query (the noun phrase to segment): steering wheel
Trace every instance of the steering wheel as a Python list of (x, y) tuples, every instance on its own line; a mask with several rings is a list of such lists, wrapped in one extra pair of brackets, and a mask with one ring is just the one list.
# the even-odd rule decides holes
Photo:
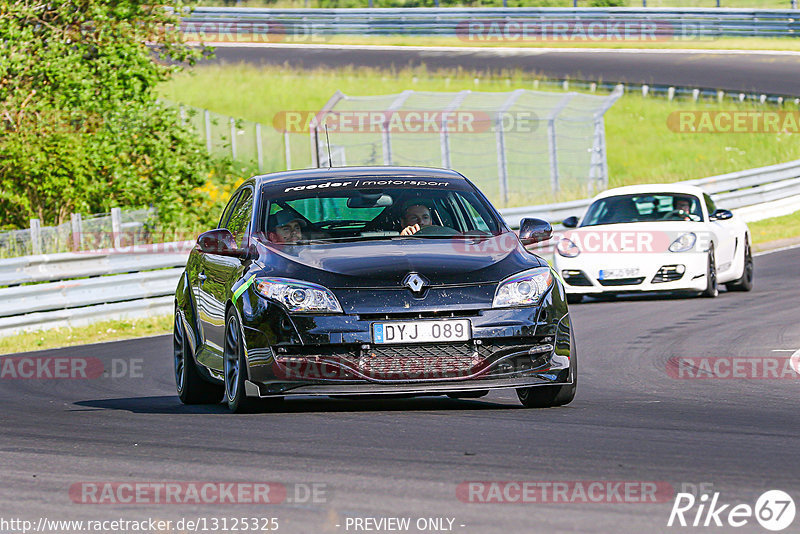
[(700, 220), (700, 216), (678, 209), (674, 209), (661, 216), (660, 220), (683, 220), (688, 217), (688, 219), (695, 222)]

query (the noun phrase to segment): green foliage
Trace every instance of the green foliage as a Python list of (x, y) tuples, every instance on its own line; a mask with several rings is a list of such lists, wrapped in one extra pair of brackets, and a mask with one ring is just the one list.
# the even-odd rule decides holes
[(28, 218), (37, 217), (45, 224), (58, 224), (68, 219), (71, 212), (91, 213), (106, 212), (116, 205), (128, 208), (155, 206), (163, 223), (190, 221), (199, 215), (193, 209), (201, 195), (197, 188), (204, 183), (212, 164), (195, 134), (182, 124), (175, 112), (156, 103), (155, 85), (169, 79), (184, 64), (193, 64), (204, 51), (187, 47), (174, 29), (178, 19), (166, 8), (184, 9), (179, 1), (166, 6), (135, 1), (69, 0), (45, 3), (34, 0), (19, 0), (12, 3), (0, 2), (0, 226), (28, 227)]

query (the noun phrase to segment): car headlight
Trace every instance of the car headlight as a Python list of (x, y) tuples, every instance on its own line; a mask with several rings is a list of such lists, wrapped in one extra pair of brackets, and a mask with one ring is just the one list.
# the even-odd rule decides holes
[(308, 282), (282, 278), (257, 278), (256, 283), (256, 288), (259, 294), (267, 298), (278, 302), (284, 306), (291, 312), (311, 313), (318, 312), (325, 312), (342, 313), (342, 309), (334, 294), (329, 290), (322, 286)]
[(557, 252), (562, 256), (570, 258), (574, 258), (580, 254), (580, 250), (576, 244), (572, 241), (566, 237), (562, 237), (559, 241), (556, 247)]
[(669, 251), (674, 252), (685, 252), (692, 249), (696, 242), (696, 236), (693, 232), (689, 232), (681, 235), (671, 243), (669, 247)]
[(553, 277), (549, 267), (539, 267), (510, 277), (499, 284), (494, 297), (492, 307), (496, 308), (535, 305), (553, 284)]

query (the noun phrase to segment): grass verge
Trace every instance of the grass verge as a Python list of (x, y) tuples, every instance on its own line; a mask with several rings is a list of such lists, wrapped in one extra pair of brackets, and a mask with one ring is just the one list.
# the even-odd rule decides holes
[[(317, 111), (338, 89), (349, 95), (378, 95), (395, 94), (405, 90), (454, 92), (466, 89), (485, 92), (507, 92), (516, 89), (535, 89), (537, 81), (534, 76), (519, 70), (490, 75), (484, 73), (464, 71), (428, 71), (424, 68), (393, 70), (342, 68), (335, 69), (293, 70), (286, 67), (255, 67), (243, 64), (202, 66), (185, 73), (159, 88), (162, 96), (167, 99), (262, 123), (265, 137), (271, 136), (275, 154), (283, 150), (283, 134), (271, 126), (275, 117), (282, 111)], [(605, 119), (610, 187), (642, 183), (666, 183), (742, 170), (800, 158), (800, 146), (797, 133), (676, 133), (667, 124), (672, 113), (688, 110), (731, 111), (760, 111), (774, 108), (756, 103), (712, 102), (642, 97), (640, 93), (625, 94), (607, 113)], [(482, 189), (489, 189), (497, 184), (495, 142), (485, 145), (485, 151), (474, 155), (484, 163), (489, 162), (486, 178), (478, 176), (467, 168), (460, 169), (475, 180)], [(555, 196), (546, 191), (513, 195), (507, 206), (539, 204), (587, 197), (587, 191)], [(311, 166), (308, 134), (290, 134), (293, 169)], [(558, 91), (556, 87), (542, 85), (539, 90)], [(502, 208), (501, 203), (489, 193), (490, 199)], [(796, 111), (793, 103), (782, 109)], [(284, 170), (277, 166), (264, 171)]]
[(172, 315), (137, 319), (101, 321), (88, 326), (69, 328), (63, 328), (26, 333), (0, 338), (0, 354), (8, 354), (42, 350), (110, 341), (114, 341), (170, 333), (172, 329)]
[(761, 250), (765, 243), (769, 243), (788, 240), (800, 236), (800, 210), (784, 216), (761, 220), (756, 222), (748, 223), (753, 243), (762, 245)]

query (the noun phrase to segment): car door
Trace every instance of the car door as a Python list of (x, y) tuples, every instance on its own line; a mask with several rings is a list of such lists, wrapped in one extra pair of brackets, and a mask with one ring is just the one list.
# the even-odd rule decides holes
[[(204, 361), (204, 352), (209, 349), (207, 342), (206, 326), (212, 322), (213, 308), (209, 306), (210, 300), (207, 294), (205, 283), (207, 279), (206, 270), (206, 258), (207, 254), (196, 248), (190, 256), (187, 266), (187, 272), (191, 289), (195, 300), (198, 321), (200, 345), (197, 357), (200, 362)], [(238, 194), (234, 194), (229, 201), (220, 218), (217, 228), (222, 228), (229, 218), (238, 198)]]
[(717, 243), (715, 249), (715, 260), (718, 273), (727, 271), (731, 268), (738, 245), (736, 238), (736, 224), (730, 220), (714, 220), (710, 217), (717, 209), (709, 194), (704, 193), (704, 202), (708, 212), (710, 226), (717, 239)]
[[(235, 257), (207, 253), (203, 255), (202, 270), (199, 276), (200, 286), (198, 293), (202, 295), (203, 307), (199, 315), (204, 335), (206, 350), (197, 358), (201, 363), (213, 369), (222, 369), (222, 360), (225, 326), (225, 310), (231, 287), (241, 272), (242, 268), (242, 260)], [(226, 209), (219, 227), (230, 229), (239, 246), (248, 227), (253, 205), (253, 189), (246, 186), (235, 198)]]

